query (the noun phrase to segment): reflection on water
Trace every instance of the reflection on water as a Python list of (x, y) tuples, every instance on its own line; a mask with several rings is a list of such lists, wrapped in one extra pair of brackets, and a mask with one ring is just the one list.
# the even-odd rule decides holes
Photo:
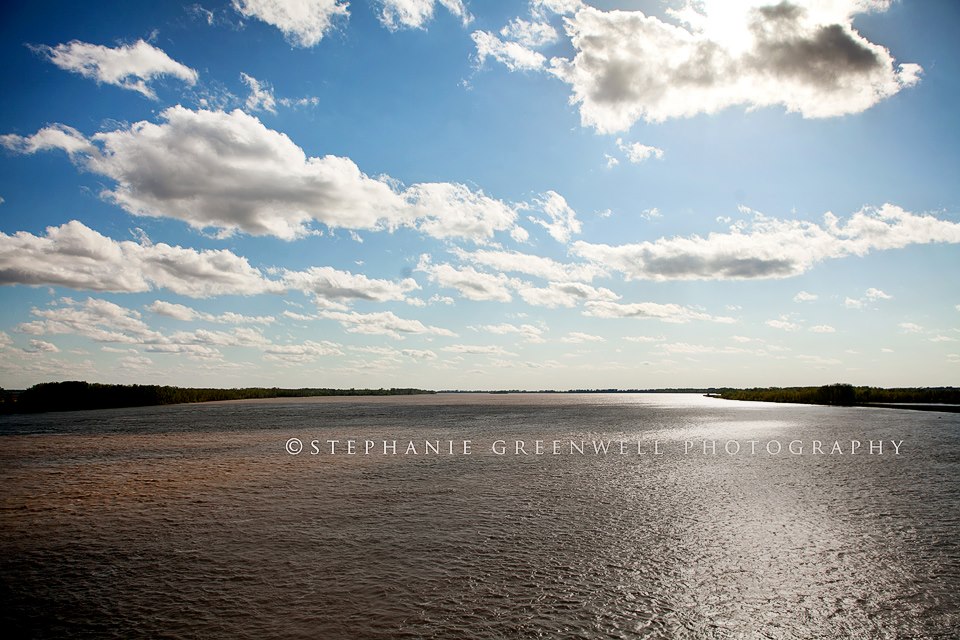
[[(952, 637), (960, 625), (960, 418), (957, 414), (737, 403), (686, 395), (443, 395), (406, 398), (274, 400), (0, 418), (0, 573), (3, 625), (33, 637), (465, 638), (564, 637), (811, 638)], [(472, 440), (472, 455), (405, 455), (288, 455), (283, 444), (289, 439)], [(658, 442), (663, 455), (493, 455), (489, 445), (497, 439)], [(810, 455), (811, 441), (902, 440), (901, 455)], [(727, 455), (725, 441), (806, 442), (805, 455)], [(702, 454), (701, 442), (714, 440), (718, 454)]]

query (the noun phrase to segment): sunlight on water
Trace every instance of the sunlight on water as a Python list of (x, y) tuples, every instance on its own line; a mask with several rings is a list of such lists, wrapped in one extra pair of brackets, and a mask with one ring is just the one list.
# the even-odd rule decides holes
[[(847, 638), (948, 637), (960, 626), (960, 432), (957, 414), (727, 402), (693, 395), (464, 395), (399, 398), (264, 401), (4, 417), (0, 421), (0, 564), (4, 626), (27, 636), (298, 638), (512, 638), (516, 637)], [(901, 441), (899, 456), (887, 445), (883, 453), (811, 451), (812, 442)], [(767, 453), (767, 442), (803, 442), (803, 454)], [(758, 454), (724, 452), (725, 442), (761, 442)], [(350, 440), (375, 443), (369, 455), (345, 453)], [(425, 454), (426, 440), (448, 447), (442, 454)], [(297, 456), (284, 449), (292, 437), (304, 444)], [(384, 443), (397, 442), (398, 454), (375, 453)], [(337, 439), (338, 454), (323, 449)], [(411, 441), (418, 454), (403, 454)]]

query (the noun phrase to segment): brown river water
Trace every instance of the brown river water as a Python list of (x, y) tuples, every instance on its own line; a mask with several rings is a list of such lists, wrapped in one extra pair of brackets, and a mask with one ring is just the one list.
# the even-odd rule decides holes
[(436, 396), (265, 400), (0, 417), (0, 626), (8, 638), (956, 638), (960, 632), (960, 414), (733, 402), (682, 394), (441, 394)]

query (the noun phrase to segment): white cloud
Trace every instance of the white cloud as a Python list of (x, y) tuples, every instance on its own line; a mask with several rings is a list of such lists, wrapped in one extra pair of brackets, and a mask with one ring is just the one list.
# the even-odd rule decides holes
[(258, 19), (279, 29), (292, 45), (307, 48), (317, 45), (327, 33), (333, 29), (335, 20), (349, 17), (348, 3), (337, 0), (233, 0), (233, 8), (246, 17)]
[(290, 288), (312, 293), (320, 298), (330, 301), (337, 301), (345, 299), (357, 299), (375, 301), (403, 300), (407, 292), (421, 288), (411, 277), (398, 282), (369, 278), (362, 274), (356, 274), (327, 267), (311, 267), (302, 271), (284, 271), (282, 279), (283, 284)]
[(899, 323), (898, 327), (903, 331), (907, 333), (924, 333), (924, 328), (918, 324), (907, 322)]
[(579, 105), (583, 124), (604, 133), (627, 130), (639, 119), (655, 122), (702, 113), (712, 113), (737, 104), (752, 108), (779, 105), (810, 118), (858, 113), (918, 82), (922, 68), (912, 63), (897, 66), (888, 50), (864, 38), (851, 26), (854, 14), (884, 9), (888, 2), (865, 0), (798, 0), (774, 5), (764, 0), (733, 2), (721, 1), (689, 2), (684, 10), (668, 12), (683, 25), (675, 25), (637, 11), (605, 11), (582, 4), (564, 24), (576, 53), (572, 59), (554, 58), (550, 63), (550, 72), (571, 86), (571, 101)]
[(78, 221), (72, 221), (58, 227), (48, 227), (45, 236), (35, 236), (24, 231), (9, 235), (0, 232), (0, 284), (49, 285), (96, 291), (129, 292), (143, 292), (155, 288), (165, 288), (175, 293), (193, 297), (203, 297), (232, 294), (248, 295), (282, 290), (282, 285), (266, 278), (244, 258), (225, 250), (195, 250), (161, 243), (153, 244), (117, 241), (102, 235)]
[(466, 25), (472, 21), (472, 17), (469, 13), (461, 0), (379, 0), (382, 6), (379, 18), (382, 24), (392, 31), (401, 28), (423, 28), (433, 17), (435, 7), (438, 3), (443, 6)]
[(144, 308), (154, 313), (183, 321), (201, 320), (208, 322), (223, 324), (271, 324), (277, 320), (271, 316), (249, 316), (232, 312), (227, 312), (220, 314), (212, 314), (198, 311), (188, 306), (161, 300), (157, 300)]
[(401, 318), (389, 311), (368, 313), (321, 310), (317, 315), (321, 318), (334, 320), (340, 323), (348, 332), (375, 335), (386, 335), (395, 339), (403, 339), (404, 335), (434, 335), (450, 337), (456, 337), (455, 333), (443, 328), (425, 325), (421, 321)]
[(527, 304), (550, 308), (565, 307), (570, 308), (575, 306), (579, 303), (592, 302), (611, 302), (621, 298), (618, 294), (606, 288), (599, 288), (577, 282), (551, 282), (545, 287), (538, 287), (525, 283), (518, 286), (517, 292)]
[(604, 337), (580, 332), (570, 332), (565, 336), (560, 338), (560, 342), (570, 344), (594, 343), (601, 342), (606, 342)]
[(625, 153), (630, 162), (635, 164), (640, 163), (650, 158), (662, 159), (664, 155), (664, 151), (659, 148), (638, 143), (624, 143), (621, 138), (617, 138), (616, 143), (619, 149)]
[(268, 85), (245, 73), (241, 73), (241, 79), (250, 88), (250, 93), (245, 102), (246, 108), (251, 111), (267, 111), (276, 115), (276, 100), (274, 96), (272, 88)]
[(773, 320), (768, 320), (765, 324), (773, 328), (774, 328), (786, 331), (794, 331), (800, 329), (800, 325), (792, 322), (785, 316), (781, 316), (780, 318)]
[(264, 359), (295, 364), (312, 361), (319, 357), (343, 354), (337, 344), (327, 341), (319, 342), (308, 340), (300, 344), (270, 345), (264, 349)]
[(818, 295), (804, 291), (800, 291), (794, 296), (793, 300), (798, 303), (814, 301), (818, 299)]
[(540, 21), (529, 21), (518, 17), (510, 21), (500, 32), (503, 37), (516, 42), (530, 49), (535, 49), (556, 42), (559, 38), (557, 31), (548, 22)]
[(655, 319), (670, 323), (684, 323), (694, 320), (710, 321), (720, 323), (732, 323), (736, 321), (732, 318), (719, 316), (712, 316), (700, 311), (673, 303), (664, 304), (649, 302), (624, 304), (604, 301), (586, 302), (584, 315), (601, 318), (624, 318)]
[(31, 335), (74, 334), (86, 337), (97, 342), (132, 344), (140, 344), (148, 342), (165, 342), (164, 337), (143, 322), (139, 313), (102, 299), (89, 298), (82, 305), (66, 298), (61, 305), (45, 309), (33, 308), (30, 313), (39, 319), (18, 325), (17, 330)]
[(697, 236), (666, 238), (634, 244), (614, 246), (579, 241), (572, 244), (572, 252), (599, 265), (622, 272), (630, 279), (666, 280), (783, 278), (802, 274), (824, 260), (852, 256), (862, 256), (874, 251), (938, 242), (960, 243), (960, 224), (921, 214), (913, 214), (893, 205), (886, 204), (879, 208), (866, 208), (854, 214), (844, 223), (831, 213), (826, 214), (822, 225), (800, 220), (781, 220), (756, 214), (753, 221), (735, 223), (728, 233), (712, 233), (706, 237)]
[(829, 325), (817, 325), (810, 327), (810, 332), (821, 333), (835, 333), (835, 328)]
[(491, 345), (472, 345), (456, 344), (443, 347), (443, 351), (461, 354), (476, 355), (516, 356), (517, 354), (508, 351), (499, 346)]
[(473, 328), (491, 333), (497, 335), (505, 335), (516, 334), (527, 342), (534, 343), (544, 343), (543, 330), (533, 325), (525, 324), (519, 326), (508, 323), (502, 323), (494, 325), (481, 325)]
[(586, 263), (561, 263), (549, 258), (514, 251), (486, 250), (467, 251), (456, 247), (452, 252), (461, 260), (489, 267), (501, 272), (515, 272), (555, 281), (592, 281), (595, 277), (604, 276), (606, 272), (601, 265)]
[(312, 221), (346, 229), (391, 230), (400, 226), (414, 227), (436, 238), (464, 237), (482, 243), (499, 231), (517, 232), (515, 208), (458, 183), (421, 183), (401, 191), (390, 177), (370, 178), (349, 158), (333, 156), (309, 157), (285, 135), (264, 126), (258, 119), (237, 109), (233, 112), (190, 110), (177, 105), (162, 111), (160, 124), (143, 121), (121, 129), (99, 133), (87, 141), (76, 131), (58, 124), (29, 137), (10, 135), (0, 137), (2, 145), (25, 154), (51, 148), (65, 149), (82, 168), (115, 181), (115, 185), (101, 194), (134, 215), (181, 219), (197, 229), (216, 228), (224, 235), (239, 230), (254, 235), (271, 235), (289, 240), (312, 232), (307, 225)]
[(580, 234), (582, 227), (580, 222), (576, 217), (576, 213), (568, 204), (564, 197), (552, 190), (544, 193), (536, 202), (546, 215), (547, 219), (530, 216), (530, 221), (545, 228), (554, 239), (564, 244), (568, 242), (573, 234)]
[(447, 264), (432, 264), (428, 255), (422, 255), (417, 270), (428, 274), (430, 281), (444, 287), (457, 289), (461, 295), (469, 299), (478, 301), (489, 300), (504, 302), (509, 302), (512, 298), (510, 292), (511, 280), (502, 274), (491, 274), (480, 272), (470, 266), (457, 268)]
[(471, 34), (476, 46), (476, 59), (478, 65), (482, 65), (489, 56), (503, 64), (512, 71), (530, 71), (539, 70), (545, 67), (547, 61), (544, 55), (517, 42), (509, 41), (505, 42), (490, 32), (484, 31), (476, 31)]
[(887, 294), (881, 290), (874, 288), (869, 288), (865, 294), (865, 298), (871, 301), (884, 300), (888, 300), (892, 299), (892, 296)]
[(156, 94), (148, 84), (160, 76), (171, 76), (179, 79), (190, 85), (194, 85), (199, 77), (196, 71), (170, 58), (166, 53), (143, 40), (139, 40), (135, 43), (114, 48), (86, 43), (75, 40), (68, 43), (54, 46), (38, 46), (33, 48), (58, 67), (104, 83), (135, 91), (151, 99), (156, 99)]
[(654, 343), (662, 341), (664, 337), (642, 336), (627, 336), (623, 339), (630, 342), (639, 343)]
[(61, 350), (57, 346), (49, 342), (35, 339), (31, 339), (29, 342), (29, 347), (24, 351), (36, 353), (57, 353)]

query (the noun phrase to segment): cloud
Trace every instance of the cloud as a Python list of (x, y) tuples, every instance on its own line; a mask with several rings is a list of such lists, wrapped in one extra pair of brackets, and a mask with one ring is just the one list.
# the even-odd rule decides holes
[(82, 304), (65, 298), (60, 306), (45, 309), (33, 308), (30, 313), (39, 319), (18, 325), (17, 330), (31, 335), (74, 334), (86, 337), (97, 342), (132, 344), (140, 344), (148, 342), (165, 342), (164, 336), (143, 322), (139, 313), (102, 299), (89, 298)]
[(910, 333), (923, 333), (924, 329), (923, 327), (914, 323), (906, 322), (898, 324), (898, 326), (903, 332)]
[(309, 48), (318, 44), (326, 34), (334, 28), (335, 21), (339, 18), (345, 19), (349, 16), (348, 3), (337, 0), (233, 0), (232, 4), (235, 10), (248, 18), (255, 18), (279, 29), (293, 46)]
[(770, 327), (786, 331), (795, 331), (801, 328), (800, 325), (792, 322), (786, 316), (782, 316), (778, 319), (765, 321), (765, 324)]
[(421, 183), (400, 191), (395, 180), (385, 176), (375, 179), (365, 175), (351, 159), (337, 156), (309, 157), (285, 135), (264, 126), (258, 119), (239, 110), (233, 112), (190, 110), (178, 105), (162, 111), (159, 124), (143, 121), (124, 128), (98, 133), (87, 141), (75, 130), (59, 125), (45, 129), (28, 138), (10, 134), (0, 138), (2, 145), (25, 154), (52, 148), (65, 149), (80, 167), (115, 181), (115, 185), (101, 194), (133, 215), (181, 219), (196, 229), (216, 228), (225, 235), (239, 230), (254, 235), (270, 235), (289, 240), (311, 233), (310, 221), (347, 229), (392, 230), (401, 226), (415, 227), (436, 238), (466, 238), (482, 243), (499, 231), (516, 232), (516, 209), (458, 183)]
[(491, 333), (497, 335), (507, 335), (516, 334), (527, 342), (534, 343), (544, 343), (543, 330), (533, 325), (525, 324), (519, 326), (508, 323), (502, 323), (494, 325), (481, 325), (473, 328)]
[(885, 300), (889, 300), (893, 297), (880, 290), (875, 288), (869, 288), (865, 294), (865, 298), (870, 301)]
[(551, 282), (545, 287), (538, 287), (525, 283), (518, 286), (517, 292), (527, 304), (550, 308), (565, 307), (570, 308), (575, 306), (579, 303), (592, 302), (608, 302), (620, 299), (619, 295), (607, 288), (599, 288), (577, 282)]
[(276, 100), (270, 86), (245, 73), (241, 73), (241, 79), (250, 88), (250, 93), (245, 102), (246, 108), (251, 111), (267, 111), (276, 115)]
[(565, 336), (560, 338), (560, 342), (568, 344), (575, 344), (590, 343), (605, 342), (605, 338), (595, 335), (579, 332), (570, 332)]
[(689, 2), (683, 10), (667, 10), (677, 25), (637, 11), (605, 11), (581, 4), (564, 23), (576, 55), (571, 59), (553, 58), (548, 71), (571, 86), (573, 104), (579, 105), (582, 123), (603, 133), (625, 131), (640, 119), (653, 122), (714, 112), (736, 105), (755, 108), (778, 105), (809, 118), (828, 117), (860, 112), (918, 82), (922, 68), (914, 63), (897, 65), (887, 49), (864, 38), (852, 25), (854, 14), (885, 9), (889, 2), (879, 0), (787, 1), (774, 5), (764, 0), (741, 2)]
[(543, 69), (547, 61), (544, 55), (517, 42), (504, 41), (488, 31), (474, 31), (471, 36), (476, 46), (476, 61), (478, 66), (482, 65), (489, 56), (502, 64), (512, 71), (533, 71)]
[(697, 236), (666, 238), (616, 246), (579, 241), (572, 244), (572, 253), (610, 269), (622, 272), (628, 279), (669, 280), (726, 280), (792, 277), (805, 272), (823, 260), (865, 255), (873, 251), (901, 248), (909, 245), (939, 242), (960, 244), (960, 224), (921, 214), (913, 214), (893, 205), (886, 204), (879, 208), (866, 208), (854, 214), (844, 223), (831, 213), (826, 214), (822, 225), (800, 220), (781, 220), (756, 214), (753, 221), (735, 223), (728, 233), (712, 233), (706, 237)]
[(163, 51), (141, 39), (134, 43), (113, 48), (81, 42), (76, 40), (52, 47), (44, 45), (31, 47), (61, 69), (73, 72), (96, 81), (135, 91), (151, 99), (158, 98), (149, 83), (161, 76), (173, 76), (192, 86), (199, 77), (196, 71), (172, 59)]
[(829, 325), (818, 325), (810, 327), (810, 332), (821, 333), (835, 333), (835, 328)]
[(458, 268), (448, 264), (432, 264), (428, 255), (422, 255), (417, 270), (428, 274), (430, 281), (444, 287), (457, 289), (464, 298), (480, 301), (489, 300), (503, 302), (508, 302), (513, 299), (510, 292), (511, 280), (502, 274), (491, 274), (480, 272), (470, 266)]
[(20, 284), (36, 286), (60, 286), (85, 290), (135, 293), (162, 287), (182, 295), (199, 298), (220, 295), (246, 295), (282, 291), (282, 285), (266, 278), (244, 258), (225, 250), (196, 250), (162, 243), (152, 244), (113, 240), (74, 220), (58, 227), (47, 227), (45, 236), (35, 236), (24, 231), (9, 235), (0, 232), (0, 284)]
[(595, 277), (607, 275), (602, 265), (587, 263), (561, 263), (550, 258), (513, 251), (493, 250), (486, 249), (471, 251), (456, 248), (452, 251), (460, 260), (492, 268), (501, 272), (515, 272), (555, 281), (592, 281)]
[(804, 291), (800, 291), (794, 296), (793, 300), (798, 303), (805, 302), (809, 302), (817, 300), (818, 296), (814, 294)]
[(621, 138), (617, 138), (616, 143), (619, 149), (625, 153), (629, 161), (635, 164), (640, 163), (650, 158), (662, 159), (665, 153), (662, 149), (652, 146), (644, 145), (640, 143), (624, 143)]
[(33, 353), (57, 353), (61, 350), (57, 346), (49, 342), (35, 339), (31, 339), (28, 346), (25, 351)]
[(406, 335), (434, 335), (450, 337), (456, 337), (455, 333), (443, 328), (425, 325), (421, 321), (401, 318), (388, 311), (384, 312), (364, 313), (322, 310), (316, 315), (320, 318), (335, 320), (341, 324), (347, 332), (376, 335), (386, 335), (395, 339), (402, 339)]
[(476, 355), (516, 356), (517, 354), (508, 351), (499, 346), (491, 345), (472, 345), (456, 344), (443, 347), (443, 351), (461, 354)]
[(154, 313), (183, 321), (189, 321), (200, 320), (208, 322), (223, 324), (272, 324), (277, 320), (272, 316), (248, 316), (232, 312), (227, 312), (217, 315), (198, 311), (189, 306), (157, 300), (144, 308)]
[(623, 304), (619, 303), (603, 301), (593, 301), (585, 303), (586, 309), (583, 315), (600, 318), (624, 318), (655, 319), (670, 323), (686, 323), (692, 320), (698, 320), (722, 323), (731, 323), (735, 322), (734, 318), (713, 316), (696, 310), (673, 303), (664, 304), (649, 302)]
[(544, 193), (536, 202), (548, 217), (542, 218), (531, 216), (527, 218), (532, 222), (545, 228), (553, 239), (564, 244), (568, 242), (572, 235), (581, 233), (582, 225), (576, 217), (575, 211), (570, 207), (563, 196), (551, 190)]
[(287, 287), (315, 294), (319, 298), (330, 301), (337, 301), (347, 299), (357, 299), (373, 301), (403, 300), (407, 292), (421, 288), (411, 277), (398, 282), (379, 279), (372, 279), (362, 274), (356, 274), (327, 267), (311, 267), (302, 271), (284, 271), (282, 279), (283, 284)]
[(509, 40), (514, 41), (529, 49), (534, 49), (554, 43), (560, 38), (555, 28), (547, 22), (541, 21), (529, 21), (518, 17), (513, 19), (500, 31), (500, 35)]
[(461, 0), (379, 0), (382, 6), (379, 16), (381, 23), (389, 29), (394, 30), (402, 28), (423, 28), (433, 17), (436, 4), (444, 6), (449, 12), (460, 19), (464, 25), (470, 24), (472, 18)]

